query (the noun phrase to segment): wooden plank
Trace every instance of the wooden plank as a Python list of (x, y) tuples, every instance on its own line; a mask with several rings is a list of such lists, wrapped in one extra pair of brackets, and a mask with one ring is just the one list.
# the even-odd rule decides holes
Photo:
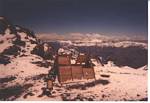
[(72, 66), (71, 67), (72, 71), (72, 75), (73, 77), (71, 78), (76, 79), (82, 79), (83, 76), (82, 67), (81, 65), (74, 65)]
[(64, 82), (69, 81), (67, 80), (72, 80), (72, 74), (71, 67), (69, 66), (59, 66), (59, 71), (58, 69), (59, 77), (58, 75), (59, 79), (59, 82), (63, 83)]
[(67, 56), (58, 56), (58, 64), (61, 65), (70, 65), (70, 58)]
[(66, 75), (71, 74), (71, 66), (59, 66), (59, 74)]
[(72, 76), (70, 75), (61, 75), (59, 79), (61, 84), (62, 83), (69, 81), (72, 81)]
[(94, 79), (95, 77), (94, 69), (92, 68), (83, 68), (84, 79)]
[(50, 90), (54, 89), (53, 88), (53, 81), (52, 80), (48, 80), (47, 83), (47, 88)]
[[(70, 62), (70, 58), (65, 56), (59, 56), (58, 59), (58, 79), (60, 83), (65, 83), (69, 82), (73, 80), (89, 79), (95, 79), (95, 75), (94, 70), (92, 67), (84, 67), (80, 64), (71, 65)], [(81, 62), (83, 60), (82, 58)]]

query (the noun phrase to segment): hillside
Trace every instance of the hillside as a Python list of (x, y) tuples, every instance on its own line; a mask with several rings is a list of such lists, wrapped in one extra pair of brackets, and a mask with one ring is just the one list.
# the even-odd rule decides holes
[[(148, 80), (148, 68), (144, 61), (144, 65), (136, 69), (125, 65), (119, 66), (108, 60), (107, 63), (102, 66), (95, 58), (91, 59), (94, 66), (95, 80), (84, 80), (81, 82), (72, 81), (72, 83), (65, 84), (61, 85), (58, 81), (57, 76), (56, 78), (53, 89), (51, 93), (46, 91), (47, 81), (46, 83), (46, 78), (49, 71), (52, 67), (54, 62), (54, 55), (53, 50), (57, 47), (52, 48), (51, 45), (40, 43), (40, 40), (38, 40), (33, 31), (23, 27), (11, 24), (5, 17), (0, 17), (0, 101), (13, 100), (23, 100), (21, 101), (28, 100), (40, 100), (45, 101), (43, 100), (58, 101), (92, 101), (96, 100), (103, 101), (147, 101), (148, 97), (148, 88), (147, 84)], [(70, 52), (69, 49), (65, 51)], [(80, 48), (79, 52), (82, 50)], [(75, 45), (70, 45), (73, 46)], [(124, 65), (124, 61), (123, 62)]]

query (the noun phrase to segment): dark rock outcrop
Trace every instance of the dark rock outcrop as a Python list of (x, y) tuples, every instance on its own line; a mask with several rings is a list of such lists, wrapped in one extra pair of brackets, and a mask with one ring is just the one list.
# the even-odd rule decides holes
[(0, 54), (0, 64), (4, 64), (5, 65), (11, 63), (10, 61), (10, 57)]
[[(148, 50), (139, 46), (132, 46), (124, 48), (122, 47), (110, 47), (112, 46), (106, 47), (97, 47), (93, 46), (85, 47), (87, 46), (82, 46), (77, 48), (80, 50), (78, 51), (91, 54), (91, 56), (95, 57), (96, 56), (102, 57), (102, 63), (105, 64), (109, 61), (113, 61), (115, 65), (120, 66), (128, 66), (136, 69), (143, 66), (147, 65), (148, 61)], [(93, 51), (94, 50), (96, 51)]]
[(19, 53), (21, 50), (22, 49), (18, 46), (15, 45), (11, 46), (3, 51), (1, 54), (4, 55), (12, 55), (16, 56), (20, 54)]
[[(26, 47), (27, 42), (30, 42), (30, 44), (38, 44), (38, 39), (37, 41), (35, 34), (34, 36), (34, 32), (30, 30), (17, 25), (14, 25), (4, 17), (0, 17), (0, 34), (3, 39), (0, 38), (0, 45), (3, 44), (7, 46), (2, 49), (4, 50), (1, 50), (0, 55), (1, 53), (0, 58), (0, 64), (5, 64), (5, 65), (9, 63), (10, 63), (10, 59), (11, 57), (9, 56), (15, 56), (20, 55), (20, 53), (22, 52), (22, 48), (24, 50)], [(8, 44), (9, 42), (9, 46)]]
[(8, 29), (10, 29), (10, 34), (14, 34), (17, 35), (17, 33), (15, 27), (4, 17), (0, 17), (0, 34), (3, 35), (5, 34), (5, 30)]
[[(33, 51), (30, 52), (33, 54), (35, 54), (41, 57), (46, 60), (49, 59), (53, 59), (53, 55), (51, 54), (53, 54), (53, 50), (52, 47), (47, 44), (47, 46), (45, 47), (45, 45), (43, 42), (42, 44), (38, 44), (33, 50)], [(44, 48), (46, 48), (48, 49), (46, 50), (44, 50)]]

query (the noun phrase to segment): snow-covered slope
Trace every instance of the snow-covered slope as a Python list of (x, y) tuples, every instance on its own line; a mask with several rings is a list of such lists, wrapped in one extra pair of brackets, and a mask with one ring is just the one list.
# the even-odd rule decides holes
[[(15, 26), (10, 23), (5, 18), (1, 18), (0, 21), (1, 28), (0, 37), (0, 53), (3, 55), (10, 55), (11, 57), (11, 54), (15, 54), (15, 52), (18, 52), (18, 56), (19, 55), (22, 53), (26, 53), (32, 50), (37, 44), (37, 40), (35, 36), (33, 36), (34, 34), (27, 29), (22, 28), (17, 26)], [(3, 30), (2, 28), (3, 26)], [(19, 50), (16, 50), (17, 49)]]
[[(32, 91), (37, 91), (42, 92), (40, 91), (42, 87), (46, 87), (45, 84), (44, 79), (51, 67), (50, 65), (51, 61), (44, 60), (42, 57), (32, 54), (31, 53), (32, 50), (38, 45), (38, 41), (34, 35), (30, 30), (23, 28), (19, 26), (12, 25), (6, 18), (2, 17), (0, 19), (0, 67), (0, 100), (15, 100), (20, 97), (25, 95), (26, 96), (31, 95), (32, 89), (34, 90)], [(26, 98), (25, 96), (24, 99)]]
[(71, 83), (60, 85), (56, 79), (53, 90), (52, 89), (51, 95), (48, 95), (49, 92), (46, 92), (46, 86), (45, 77), (47, 76), (48, 72), (51, 68), (52, 60), (44, 60), (41, 56), (35, 55), (31, 53), (38, 44), (38, 42), (36, 38), (31, 31), (28, 30), (19, 26), (15, 26), (10, 23), (4, 18), (0, 17), (0, 27), (3, 27), (3, 29), (0, 28), (0, 100), (57, 100), (61, 101), (62, 100), (83, 100), (87, 101), (98, 100), (102, 101), (106, 100), (110, 101), (114, 100), (118, 101), (119, 100), (125, 101), (130, 100), (147, 100), (147, 75), (147, 71), (146, 66), (138, 69), (134, 69), (128, 66), (122, 67), (115, 66), (112, 62), (109, 62), (103, 66), (99, 65), (95, 60), (91, 61), (95, 64), (94, 68), (95, 74), (95, 80), (85, 80), (82, 82), (77, 82), (73, 81)]
[[(1, 88), (6, 88), (0, 91), (9, 92), (9, 94), (5, 93), (3, 93), (4, 95), (2, 96), (4, 100), (51, 100), (51, 101), (55, 100), (59, 101), (63, 100), (68, 101), (66, 100), (80, 101), (84, 100), (85, 101), (91, 101), (95, 100), (104, 101), (121, 101), (136, 100), (134, 101), (143, 100), (147, 100), (147, 71), (142, 69), (138, 69), (136, 70), (132, 68), (128, 67), (124, 67), (120, 68), (116, 66), (114, 66), (110, 64), (104, 65), (104, 67), (100, 65), (96, 62), (92, 62), (97, 66), (94, 67), (96, 79), (94, 80), (85, 80), (82, 82), (74, 82), (62, 85), (60, 85), (56, 80), (54, 84), (54, 89), (52, 90), (52, 94), (51, 96), (47, 96), (47, 94), (42, 94), (44, 90), (44, 87), (46, 87), (46, 82), (44, 82), (44, 78), (45, 74), (48, 70), (43, 67), (39, 67), (35, 65), (31, 64), (28, 62), (32, 62), (35, 57), (27, 57), (23, 58), (19, 58), (14, 61), (6, 66), (2, 66), (1, 70), (2, 74), (0, 78), (12, 78), (12, 80), (7, 82), (3, 82), (1, 85)], [(9, 72), (7, 74), (5, 70), (6, 69), (6, 67)], [(12, 90), (16, 92), (14, 94)], [(14, 65), (18, 65), (14, 67)]]

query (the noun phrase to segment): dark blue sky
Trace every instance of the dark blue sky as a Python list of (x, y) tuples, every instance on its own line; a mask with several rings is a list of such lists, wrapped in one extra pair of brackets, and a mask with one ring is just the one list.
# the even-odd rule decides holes
[(0, 15), (6, 16), (9, 19), (14, 23), (20, 25), (22, 25), (28, 28), (32, 29), (37, 33), (57, 33), (62, 34), (70, 32), (74, 32), (89, 33), (93, 32), (98, 33), (114, 34), (116, 33), (120, 34), (137, 35), (142, 35), (147, 36), (147, 26), (148, 18), (147, 9), (148, 5), (147, 4), (147, 0), (0, 0)]

